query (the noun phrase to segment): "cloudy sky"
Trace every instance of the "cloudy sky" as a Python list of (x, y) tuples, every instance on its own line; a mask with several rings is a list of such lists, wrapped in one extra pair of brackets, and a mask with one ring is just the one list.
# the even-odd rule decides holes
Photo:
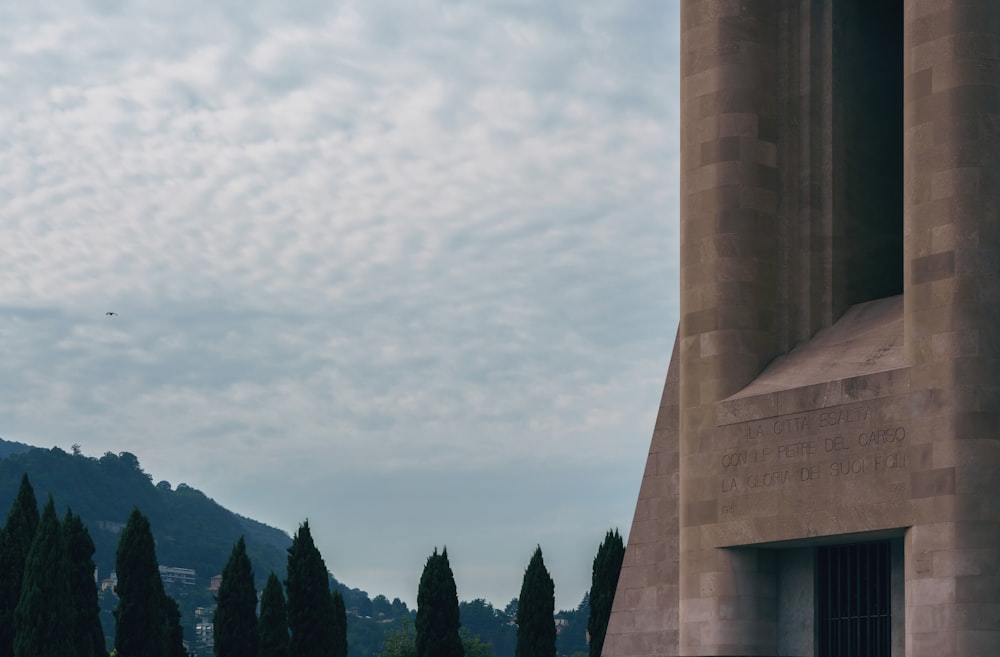
[(196, 486), (227, 507), (291, 532), (307, 516), (329, 568), (345, 584), (413, 602), (422, 565), (435, 546), (447, 545), (462, 600), (483, 597), (500, 606), (516, 595), (531, 552), (539, 543), (556, 583), (557, 607), (573, 608), (589, 587), (591, 560), (607, 528), (629, 526), (677, 320), (678, 6), (673, 0), (171, 0), (56, 0), (0, 3), (0, 437), (45, 447), (81, 445), (85, 455), (131, 450), (154, 479)]

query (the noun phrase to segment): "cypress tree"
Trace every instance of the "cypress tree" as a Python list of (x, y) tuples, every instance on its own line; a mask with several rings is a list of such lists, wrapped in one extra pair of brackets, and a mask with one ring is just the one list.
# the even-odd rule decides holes
[(590, 610), (587, 629), (590, 637), (589, 650), (590, 657), (600, 657), (603, 647), (624, 555), (625, 549), (622, 538), (616, 528), (613, 532), (609, 530), (594, 559), (592, 573), (592, 584), (590, 592)]
[(165, 652), (168, 657), (189, 657), (183, 643), (183, 629), (181, 623), (181, 614), (179, 605), (175, 599), (168, 595), (164, 594), (163, 603), (164, 611), (163, 624), (166, 641), (164, 648)]
[(341, 591), (334, 591), (332, 595), (332, 610), (333, 612), (331, 620), (334, 628), (334, 648), (333, 657), (347, 657), (348, 652), (347, 631), (346, 605)]
[(288, 550), (287, 578), (285, 583), (287, 594), (287, 616), (290, 633), (289, 654), (298, 657), (336, 657), (338, 641), (335, 635), (333, 600), (330, 592), (328, 572), (321, 556), (313, 541), (307, 520), (298, 529)]
[(427, 559), (418, 588), (417, 612), (415, 625), (416, 633), (416, 657), (464, 657), (464, 650), (459, 633), (460, 623), (457, 589), (445, 548), (439, 556), (435, 547), (433, 554)]
[(233, 657), (256, 656), (259, 650), (260, 640), (256, 612), (257, 601), (253, 570), (242, 535), (233, 548), (231, 555), (222, 572), (222, 579), (217, 598), (218, 605), (214, 614), (214, 644), (215, 654), (219, 657)]
[(97, 602), (97, 588), (94, 578), (95, 565), (93, 559), (95, 547), (90, 535), (79, 516), (75, 515), (70, 508), (63, 521), (63, 531), (67, 552), (69, 589), (72, 602), (72, 622), (76, 657), (107, 657), (105, 639), (99, 615), (100, 608)]
[(259, 626), (260, 632), (261, 657), (288, 657), (288, 627), (285, 601), (281, 583), (273, 571), (269, 575), (261, 597)]
[(134, 509), (122, 532), (116, 554), (117, 588), (119, 603), (115, 611), (116, 625), (115, 646), (117, 657), (173, 657), (168, 648), (170, 643), (167, 599), (159, 572), (154, 543), (148, 519), (138, 509)]
[(67, 552), (61, 526), (55, 512), (54, 501), (50, 495), (26, 560), (20, 599), (14, 614), (14, 657), (65, 657), (72, 653), (74, 645), (70, 591), (68, 581)]
[(554, 657), (556, 653), (556, 632), (554, 620), (554, 583), (544, 564), (540, 545), (533, 554), (525, 573), (519, 598), (516, 620), (517, 624), (517, 640), (515, 653), (516, 657)]
[(8, 514), (7, 521), (0, 535), (0, 657), (9, 657), (13, 654), (14, 632), (14, 611), (20, 600), (23, 576), (26, 561), (40, 521), (37, 503), (33, 489), (26, 473), (24, 473), (14, 502)]

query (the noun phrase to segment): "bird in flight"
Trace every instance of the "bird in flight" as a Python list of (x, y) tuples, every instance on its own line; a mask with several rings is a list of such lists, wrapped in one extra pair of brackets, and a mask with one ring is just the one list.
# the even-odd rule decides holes
[(105, 313), (108, 316), (117, 316), (118, 314), (119, 313), (109, 311)]

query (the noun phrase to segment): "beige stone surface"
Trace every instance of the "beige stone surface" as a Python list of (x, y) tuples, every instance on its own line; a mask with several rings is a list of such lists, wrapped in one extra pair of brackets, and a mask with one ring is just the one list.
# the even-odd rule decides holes
[(604, 655), (811, 655), (808, 635), (786, 631), (811, 596), (802, 590), (803, 571), (782, 564), (786, 557), (806, 569), (815, 546), (870, 540), (893, 541), (893, 656), (995, 657), (1000, 652), (1000, 415), (1000, 2), (981, 0), (901, 0), (901, 4), (838, 0), (683, 0), (681, 16), (681, 309), (678, 335), (633, 524)]
[(678, 351), (675, 338), (675, 346), (665, 383), (647, 462), (629, 535), (628, 543), (604, 645), (603, 655), (659, 656), (678, 656), (679, 621), (678, 616), (678, 546), (679, 538), (678, 515), (679, 474), (678, 469)]
[(828, 383), (878, 372), (902, 369), (906, 364), (903, 336), (903, 296), (899, 295), (853, 306), (832, 326), (822, 330), (806, 343), (777, 358), (748, 386), (728, 399), (741, 399), (775, 391), (794, 390), (791, 396), (816, 395), (826, 397), (813, 401), (818, 405), (825, 402), (829, 405), (839, 400), (828, 398), (836, 387)]

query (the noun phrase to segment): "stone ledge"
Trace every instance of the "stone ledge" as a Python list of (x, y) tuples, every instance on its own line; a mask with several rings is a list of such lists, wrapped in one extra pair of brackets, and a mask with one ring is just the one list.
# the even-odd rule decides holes
[(903, 299), (901, 295), (851, 306), (841, 319), (789, 353), (774, 360), (758, 377), (736, 394), (715, 404), (717, 426), (821, 409), (861, 401), (904, 394), (910, 391), (910, 374), (903, 347)]

